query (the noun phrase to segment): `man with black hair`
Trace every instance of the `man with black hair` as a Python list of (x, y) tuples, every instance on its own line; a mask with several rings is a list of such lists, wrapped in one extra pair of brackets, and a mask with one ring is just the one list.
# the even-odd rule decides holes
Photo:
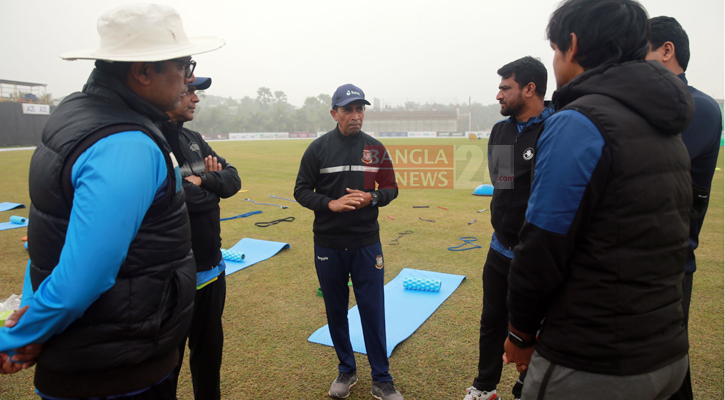
[[(190, 369), (195, 400), (217, 400), (221, 398), (220, 383), (220, 370), (222, 362), (224, 336), (222, 322), (226, 291), (225, 271), (226, 265), (221, 255), (220, 198), (230, 198), (241, 190), (241, 181), (236, 168), (215, 152), (199, 133), (183, 126), (185, 122), (193, 120), (199, 98), (196, 91), (210, 88), (212, 80), (207, 77), (198, 77), (189, 86), (181, 101), (180, 107), (167, 113), (171, 119), (164, 126), (163, 132), (179, 164), (191, 228), (192, 247), (196, 264), (196, 289), (193, 314), (188, 336)], [(179, 346), (180, 361), (185, 351), (186, 339)], [(181, 369), (181, 361), (175, 370), (176, 380)]]
[(30, 212), (28, 232), (30, 260), (28, 274), (34, 293), (22, 293), (28, 306), (15, 314), (11, 322), (0, 329), (0, 372), (13, 373), (34, 363), (38, 354), (29, 352), (28, 345), (41, 343), (34, 381), (37, 393), (44, 399), (96, 399), (171, 400), (176, 398), (172, 372), (179, 361), (178, 347), (187, 332), (191, 318), (196, 278), (187, 210), (178, 164), (158, 125), (169, 118), (165, 112), (178, 108), (188, 84), (194, 81), (192, 55), (212, 51), (224, 45), (224, 41), (216, 38), (187, 38), (177, 11), (161, 4), (126, 5), (103, 14), (97, 24), (101, 42), (99, 49), (62, 53), (61, 58), (98, 60), (82, 92), (70, 94), (57, 108), (44, 127), (42, 141), (31, 158), (29, 174)]
[(378, 209), (391, 203), (399, 195), (392, 165), (381, 142), (362, 131), (365, 108), (369, 103), (360, 87), (350, 84), (339, 86), (332, 97), (331, 115), (337, 124), (336, 128), (311, 143), (302, 157), (294, 191), (295, 198), (301, 205), (314, 211), (315, 217), (313, 226), (315, 265), (324, 301), (330, 335), (339, 361), (337, 376), (327, 394), (334, 398), (346, 398), (358, 380), (356, 363), (348, 327), (349, 280), (351, 280), (360, 314), (364, 340), (373, 380), (371, 394), (379, 400), (403, 400), (403, 396), (396, 389), (390, 374), (387, 354), (384, 294), (384, 260), (379, 236)]
[(505, 362), (514, 362), (519, 371), (528, 371), (521, 398), (631, 399), (645, 400), (666, 399), (677, 390), (686, 374), (688, 342), (683, 320), (681, 284), (687, 253), (692, 194), (689, 158), (679, 133), (686, 129), (694, 112), (694, 103), (684, 83), (658, 62), (644, 60), (649, 48), (649, 24), (646, 10), (634, 0), (567, 0), (551, 16), (546, 32), (554, 52), (554, 69), (558, 89), (552, 98), (557, 113), (548, 119), (540, 137), (530, 199), (509, 274), (509, 336), (505, 344)]
[[(531, 171), (536, 149), (536, 142), (544, 126), (544, 122), (553, 112), (553, 108), (546, 106), (544, 99), (547, 83), (547, 72), (540, 60), (530, 57), (525, 57), (504, 65), (497, 72), (501, 77), (497, 99), (501, 105), (501, 115), (510, 117), (494, 124), (488, 143), (489, 169), (494, 188), (491, 204), (491, 220), (494, 231), (482, 275), (484, 296), (480, 325), (478, 375), (468, 389), (464, 400), (491, 400), (498, 399), (496, 388), (500, 380), (503, 366), (503, 344), (508, 334), (508, 309), (506, 303), (509, 269), (514, 247), (518, 242), (518, 233), (523, 223), (531, 186)], [(525, 372), (520, 375), (513, 389), (514, 398), (520, 398)]]
[[(719, 143), (722, 130), (722, 115), (719, 105), (711, 97), (691, 86), (687, 86), (695, 102), (695, 114), (688, 128), (682, 132), (682, 140), (687, 148), (691, 163), (691, 173), (693, 193), (693, 206), (690, 225), (688, 253), (683, 284), (683, 298), (682, 303), (685, 316), (685, 326), (688, 327), (689, 309), (693, 283), (693, 275), (696, 270), (696, 260), (694, 252), (699, 243), (699, 233), (702, 227), (708, 207), (711, 185), (717, 162), (720, 147)], [(687, 84), (685, 73), (689, 63), (690, 53), (688, 35), (676, 19), (671, 17), (661, 16), (650, 19), (651, 38), (650, 49), (646, 59), (659, 61)], [(693, 399), (689, 368), (683, 384), (673, 399)]]

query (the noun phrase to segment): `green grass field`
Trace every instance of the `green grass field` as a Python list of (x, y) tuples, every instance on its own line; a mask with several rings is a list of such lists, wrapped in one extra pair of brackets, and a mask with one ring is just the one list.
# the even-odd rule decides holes
[[(291, 199), (300, 157), (310, 142), (305, 140), (213, 142), (211, 146), (239, 169), (245, 191), (221, 202), (222, 218), (261, 209), (263, 214), (222, 222), (223, 247), (228, 248), (244, 237), (287, 242), (292, 246), (272, 258), (229, 276), (225, 315), (225, 351), (222, 369), (222, 394), (224, 399), (259, 399), (264, 398), (325, 399), (329, 385), (336, 375), (337, 360), (333, 348), (307, 342), (309, 335), (326, 323), (323, 300), (315, 294), (318, 285), (313, 262), (312, 211), (287, 201), (271, 199), (268, 194)], [(391, 371), (397, 386), (407, 400), (461, 399), (477, 371), (478, 335), (482, 293), (481, 272), (492, 231), (489, 211), (477, 213), (480, 209), (489, 208), (490, 197), (473, 196), (469, 189), (449, 190), (408, 189), (400, 191), (399, 198), (380, 212), (381, 239), (386, 259), (386, 282), (394, 278), (404, 267), (467, 275), (459, 288), (414, 334), (395, 349), (390, 359)], [(708, 215), (702, 232), (690, 317), (692, 375), (696, 399), (723, 399), (723, 172), (716, 171)], [(0, 300), (21, 292), (27, 253), (21, 240), (27, 229), (0, 230)], [(28, 204), (28, 168), (32, 151), (0, 152), (0, 169), (6, 174), (0, 201)], [(35, 399), (32, 369), (10, 376), (0, 375), (0, 399)], [(365, 355), (357, 355), (360, 383), (353, 388), (349, 399), (370, 399), (370, 371)], [(472, 144), (466, 139), (388, 139), (384, 144)], [(515, 379), (515, 368), (506, 366), (498, 391), (504, 399), (511, 399), (510, 391)], [(461, 244), (460, 236), (475, 236), (484, 248), (458, 252), (447, 251), (448, 247)], [(180, 400), (193, 399), (187, 361), (183, 369), (178, 395)], [(263, 228), (256, 227), (253, 222), (270, 220), (294, 216), (296, 221)], [(291, 206), (285, 209), (244, 202), (243, 198)], [(28, 216), (28, 208), (1, 213), (4, 222), (12, 215)], [(397, 247), (387, 244), (406, 229), (415, 232), (403, 237)], [(431, 205), (430, 209), (412, 209), (413, 205)], [(437, 222), (432, 223), (419, 220), (420, 216)]]

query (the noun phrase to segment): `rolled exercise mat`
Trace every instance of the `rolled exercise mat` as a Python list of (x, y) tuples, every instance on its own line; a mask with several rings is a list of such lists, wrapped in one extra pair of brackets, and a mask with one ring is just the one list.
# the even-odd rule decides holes
[(440, 292), (442, 282), (437, 279), (428, 278), (412, 277), (409, 276), (404, 279), (403, 285), (405, 289), (410, 290), (417, 290), (433, 292)]
[(231, 261), (242, 262), (245, 258), (245, 254), (239, 252), (227, 250), (225, 249), (221, 249), (222, 256), (224, 260)]
[(11, 223), (16, 224), (22, 224), (26, 223), (27, 219), (27, 218), (20, 216), (11, 216), (9, 220), (10, 220)]

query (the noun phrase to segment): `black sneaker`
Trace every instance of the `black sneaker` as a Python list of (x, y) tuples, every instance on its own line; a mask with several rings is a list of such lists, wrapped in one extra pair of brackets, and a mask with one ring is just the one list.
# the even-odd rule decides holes
[(358, 378), (355, 372), (349, 374), (343, 373), (339, 373), (336, 379), (331, 385), (328, 395), (334, 398), (347, 398), (350, 393), (350, 388), (358, 382)]
[(379, 400), (404, 400), (403, 396), (396, 390), (392, 381), (384, 382), (376, 382), (374, 381), (372, 385), (371, 394), (374, 397)]

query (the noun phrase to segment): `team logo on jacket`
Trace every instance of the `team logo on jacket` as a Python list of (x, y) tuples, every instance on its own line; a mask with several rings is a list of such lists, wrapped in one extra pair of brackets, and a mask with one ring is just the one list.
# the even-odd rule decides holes
[(201, 157), (201, 155), (200, 146), (196, 143), (192, 141), (189, 144), (190, 151), (191, 150), (195, 152)]
[(371, 151), (369, 150), (363, 150), (363, 155), (362, 159), (363, 163), (368, 164), (372, 163)]
[(523, 156), (524, 160), (528, 161), (532, 159), (534, 155), (534, 150), (531, 146), (524, 151)]
[(376, 258), (376, 266), (374, 266), (378, 269), (382, 269), (384, 266), (383, 262), (383, 258), (382, 255), (378, 255)]

